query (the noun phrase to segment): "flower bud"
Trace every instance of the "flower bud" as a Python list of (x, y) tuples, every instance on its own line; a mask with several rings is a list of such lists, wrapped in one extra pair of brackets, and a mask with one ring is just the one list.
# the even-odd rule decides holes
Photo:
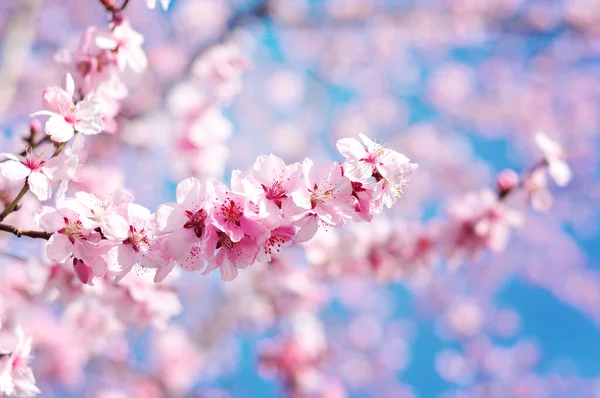
[(505, 194), (515, 188), (519, 183), (519, 176), (514, 170), (510, 169), (505, 169), (498, 174), (497, 179), (497, 187), (500, 194)]
[(82, 261), (75, 258), (73, 262), (74, 264), (74, 270), (75, 274), (80, 281), (84, 284), (88, 284), (92, 285), (92, 281), (93, 275), (91, 267), (90, 267)]

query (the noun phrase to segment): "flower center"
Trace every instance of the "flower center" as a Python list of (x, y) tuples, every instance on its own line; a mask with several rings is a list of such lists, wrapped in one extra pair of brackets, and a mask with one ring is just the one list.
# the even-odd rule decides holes
[(68, 237), (72, 244), (74, 244), (76, 239), (85, 239), (81, 230), (82, 224), (79, 220), (75, 221), (71, 221), (66, 217), (63, 218), (66, 226), (59, 230), (58, 233), (62, 234)]
[(147, 252), (149, 244), (149, 239), (145, 233), (145, 229), (142, 229), (138, 232), (134, 226), (130, 224), (130, 229), (128, 238), (123, 241), (123, 244), (127, 244), (132, 245), (133, 250), (136, 252)]
[(207, 212), (203, 209), (198, 209), (200, 210), (192, 211), (186, 210), (185, 212), (189, 220), (184, 224), (184, 228), (189, 229), (193, 229), (195, 234), (198, 238), (202, 237), (205, 227), (205, 221), (207, 217)]
[(23, 164), (31, 170), (33, 171), (38, 170), (45, 165), (45, 162), (40, 155), (33, 152), (28, 152), (26, 156), (24, 161), (21, 163)]
[(217, 249), (223, 247), (229, 251), (231, 251), (236, 243), (232, 242), (228, 235), (222, 232), (218, 232), (219, 239), (216, 246)]
[(233, 200), (225, 201), (221, 206), (221, 211), (223, 215), (225, 222), (230, 222), (236, 225), (236, 226), (240, 226), (240, 219), (243, 215), (243, 213)]
[(282, 181), (275, 181), (269, 188), (263, 184), (261, 184), (264, 191), (267, 199), (273, 201), (280, 209), (282, 204), (282, 199), (288, 198), (287, 192), (282, 186)]
[(326, 202), (334, 198), (332, 191), (328, 189), (324, 186), (317, 186), (317, 184), (314, 184), (313, 190), (309, 190), (311, 201), (311, 205), (313, 209), (318, 205)]

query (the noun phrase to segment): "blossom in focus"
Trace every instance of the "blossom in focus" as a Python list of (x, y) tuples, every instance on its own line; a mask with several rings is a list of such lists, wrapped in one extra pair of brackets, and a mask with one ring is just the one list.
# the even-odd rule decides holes
[(38, 217), (38, 223), (41, 229), (52, 234), (46, 246), (46, 254), (50, 260), (62, 263), (72, 258), (76, 259), (74, 266), (77, 275), (83, 281), (90, 282), (88, 268), (97, 277), (102, 277), (106, 271), (105, 262), (99, 256), (105, 252), (107, 246), (103, 244), (109, 242), (101, 242), (101, 235), (96, 231), (85, 227), (82, 222), (78, 202), (72, 198), (58, 202), (56, 209), (49, 207), (44, 207)]
[(65, 142), (70, 140), (76, 132), (88, 135), (100, 134), (104, 128), (103, 121), (105, 105), (101, 98), (94, 94), (89, 94), (80, 101), (74, 102), (73, 97), (75, 93), (75, 85), (71, 74), (67, 74), (65, 81), (65, 88), (57, 87), (50, 87), (45, 90), (43, 94), (43, 101), (45, 110), (34, 113), (30, 116), (41, 115), (45, 115), (50, 117), (46, 123), (45, 128), (46, 134), (50, 135), (51, 139), (56, 142)]
[(14, 181), (21, 181), (26, 179), (30, 189), (37, 197), (41, 201), (45, 201), (51, 198), (52, 192), (51, 182), (58, 180), (64, 175), (68, 168), (68, 158), (61, 156), (54, 157), (47, 160), (43, 160), (41, 155), (29, 150), (24, 157), (5, 153), (6, 160), (0, 164), (0, 174), (7, 179)]
[(310, 159), (305, 159), (302, 166), (304, 174), (304, 187), (293, 192), (292, 197), (296, 205), (304, 211), (305, 216), (298, 235), (298, 241), (303, 242), (313, 237), (317, 230), (319, 221), (326, 225), (337, 227), (342, 226), (347, 218), (353, 214), (354, 210), (352, 192), (352, 185), (349, 179), (342, 174), (342, 164), (331, 162), (322, 166), (319, 170)]
[(0, 395), (23, 397), (32, 397), (37, 395), (41, 392), (35, 383), (35, 378), (29, 364), (31, 356), (31, 349), (32, 341), (30, 337), (26, 337), (25, 333), (22, 327), (18, 326), (12, 330), (5, 328), (0, 323)]
[(284, 219), (290, 219), (301, 211), (294, 203), (291, 193), (302, 186), (302, 171), (300, 163), (286, 165), (280, 158), (272, 155), (258, 157), (248, 178), (241, 178), (237, 175), (232, 176), (232, 186), (247, 195), (252, 202), (258, 206), (259, 220), (268, 227), (273, 228), (280, 226)]
[(337, 141), (336, 146), (342, 155), (347, 159), (344, 165), (344, 174), (354, 181), (365, 182), (371, 177), (375, 175), (391, 180), (398, 172), (398, 167), (409, 162), (409, 159), (404, 155), (374, 142), (364, 135), (359, 133), (362, 143), (354, 138), (343, 138)]
[(149, 268), (154, 269), (160, 268), (163, 264), (160, 255), (160, 248), (155, 235), (154, 217), (149, 210), (137, 204), (128, 203), (126, 218), (116, 213), (107, 214), (107, 228), (103, 231), (108, 238), (117, 244), (111, 248), (105, 256), (109, 271), (116, 276), (117, 281), (121, 279), (135, 266), (138, 272), (142, 272)]
[(178, 203), (169, 203), (159, 206), (156, 213), (157, 234), (165, 235), (166, 249), (169, 256), (184, 268), (190, 270), (198, 270), (204, 268), (204, 258), (213, 254), (204, 246), (199, 243), (206, 241), (210, 231), (206, 231), (210, 221), (205, 198), (204, 188), (196, 178), (191, 177), (179, 183), (176, 193)]

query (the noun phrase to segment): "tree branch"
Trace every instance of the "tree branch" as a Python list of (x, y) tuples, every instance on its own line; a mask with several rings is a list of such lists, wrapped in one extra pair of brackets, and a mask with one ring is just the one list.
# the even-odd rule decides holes
[(8, 232), (13, 234), (19, 237), (26, 236), (32, 238), (49, 240), (52, 235), (51, 233), (40, 231), (23, 230), (19, 228), (10, 225), (4, 224), (0, 224), (0, 231)]

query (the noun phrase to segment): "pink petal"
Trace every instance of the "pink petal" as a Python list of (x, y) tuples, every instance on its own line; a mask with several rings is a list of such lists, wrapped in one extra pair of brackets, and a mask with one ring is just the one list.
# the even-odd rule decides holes
[(24, 179), (31, 174), (31, 170), (20, 162), (13, 160), (8, 160), (0, 164), (0, 172), (2, 176), (10, 180), (16, 181)]
[(307, 217), (307, 220), (297, 233), (296, 238), (296, 242), (301, 243), (306, 242), (314, 237), (318, 229), (318, 221), (317, 216), (311, 215)]
[(64, 142), (69, 141), (73, 137), (74, 133), (74, 126), (67, 122), (63, 116), (59, 115), (53, 115), (46, 123), (45, 130), (46, 134), (50, 135), (52, 140), (58, 142)]
[(55, 261), (61, 263), (67, 260), (72, 254), (73, 246), (70, 241), (66, 236), (61, 234), (55, 233), (50, 238), (46, 245), (46, 255), (51, 261)]
[(336, 142), (336, 147), (341, 154), (345, 157), (349, 159), (355, 160), (359, 160), (363, 158), (368, 154), (364, 146), (357, 140), (353, 138), (342, 138)]
[(47, 176), (40, 172), (32, 172), (28, 178), (28, 182), (30, 189), (37, 197), (40, 201), (44, 201), (49, 200), (52, 194), (51, 185), (50, 181)]

